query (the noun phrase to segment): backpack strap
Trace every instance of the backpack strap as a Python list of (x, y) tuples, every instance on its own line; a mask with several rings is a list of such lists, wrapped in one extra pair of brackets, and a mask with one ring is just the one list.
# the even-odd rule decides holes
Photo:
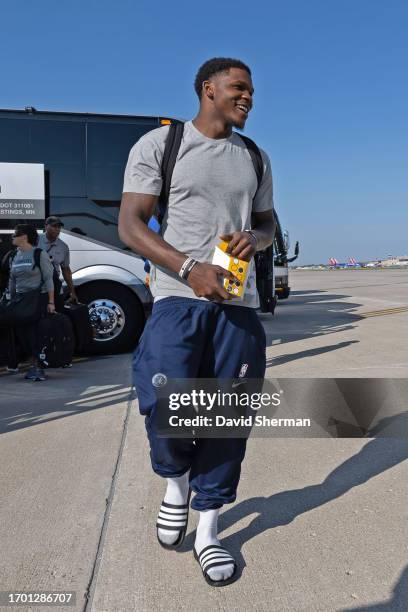
[[(165, 214), (168, 202), (172, 177), (184, 130), (184, 122), (174, 122), (170, 124), (165, 146), (161, 168), (162, 184), (162, 190), (159, 198), (157, 214), (158, 227), (155, 231), (159, 230), (161, 224)], [(257, 189), (254, 196), (255, 197), (261, 183), (263, 176), (263, 161), (261, 153), (255, 142), (246, 136), (239, 134), (239, 136), (243, 141), (250, 155), (257, 178)], [(273, 248), (272, 245), (265, 250), (256, 255), (255, 260), (257, 272), (257, 276), (261, 275), (267, 278), (270, 284), (272, 282), (273, 268), (271, 270), (271, 264), (273, 256)], [(150, 262), (146, 259), (144, 269), (148, 274), (150, 271)], [(268, 310), (273, 312), (273, 306), (268, 303), (268, 306), (263, 309), (264, 312)], [(260, 265), (262, 259), (263, 265)]]
[(173, 172), (184, 131), (184, 122), (172, 122), (169, 127), (169, 132), (166, 141), (161, 168), (162, 180), (163, 180), (162, 189), (159, 200), (158, 221), (160, 225), (165, 215), (168, 202)]
[(41, 253), (42, 249), (38, 247), (34, 249), (33, 258), (34, 263), (33, 264), (33, 268), (31, 269), (35, 269), (37, 266), (40, 270), (41, 268), (40, 261), (41, 257)]
[(17, 253), (17, 249), (10, 249), (10, 250), (6, 252), (1, 261), (0, 268), (2, 272), (9, 273), (10, 269), (11, 269), (12, 263)]
[[(273, 276), (273, 260), (274, 256), (273, 247), (273, 243), (265, 249), (256, 253), (255, 256), (256, 282), (259, 293), (261, 312), (270, 312), (274, 314), (276, 303), (276, 298), (273, 294), (274, 281)], [(252, 160), (257, 178), (258, 185), (254, 197), (259, 189), (263, 176), (263, 161), (261, 153), (256, 143), (246, 136), (239, 134), (245, 143)], [(273, 213), (275, 220), (277, 219), (274, 208)]]
[(0, 297), (8, 286), (9, 282), (12, 263), (15, 256), (17, 252), (17, 249), (11, 249), (5, 253), (1, 260), (0, 267)]
[(251, 158), (257, 178), (257, 184), (258, 182), (257, 192), (259, 188), (263, 177), (263, 161), (261, 153), (258, 147), (255, 142), (246, 136), (239, 134), (239, 136), (244, 142), (251, 157)]
[(44, 281), (41, 265), (41, 255), (42, 249), (38, 247), (34, 249), (33, 258), (34, 263), (32, 268), (33, 270), (37, 267), (39, 269), (41, 276), (41, 283), (40, 288)]
[[(184, 122), (172, 122), (169, 127), (169, 132), (166, 141), (161, 168), (162, 180), (163, 180), (162, 189), (159, 200), (159, 209), (157, 217), (159, 224), (161, 224), (167, 207), (171, 185), (172, 177), (178, 153), (182, 140), (184, 129)], [(258, 147), (254, 141), (246, 136), (239, 134), (239, 136), (243, 141), (247, 148), (251, 158), (257, 178), (257, 190), (259, 189), (263, 176), (263, 161), (261, 153)]]

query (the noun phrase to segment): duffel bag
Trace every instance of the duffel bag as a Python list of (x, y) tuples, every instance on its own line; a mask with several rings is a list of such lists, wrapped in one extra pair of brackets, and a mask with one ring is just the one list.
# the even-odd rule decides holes
[(7, 300), (4, 295), (0, 302), (0, 326), (14, 326), (28, 324), (37, 321), (41, 315), (41, 293), (39, 288), (22, 293), (17, 293), (9, 300)]

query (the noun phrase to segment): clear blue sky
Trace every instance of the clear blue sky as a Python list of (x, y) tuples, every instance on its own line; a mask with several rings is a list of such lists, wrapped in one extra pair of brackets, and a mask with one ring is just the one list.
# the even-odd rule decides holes
[(167, 3), (142, 0), (70, 0), (62, 3), (55, 0), (1, 0), (0, 108), (23, 108), (29, 104), (39, 109), (136, 114), (158, 114), (186, 118), (194, 116), (198, 105), (192, 85), (198, 66), (207, 59), (216, 56), (238, 57), (250, 65), (256, 90), (253, 110), (244, 131), (270, 154), (274, 178), (275, 204), (283, 224), (301, 244), (300, 263), (325, 262), (330, 255), (342, 260), (351, 255), (361, 260), (408, 253), (408, 121), (407, 116), (408, 2), (404, 0), (272, 0), (236, 1), (209, 0), (199, 3), (176, 0)]

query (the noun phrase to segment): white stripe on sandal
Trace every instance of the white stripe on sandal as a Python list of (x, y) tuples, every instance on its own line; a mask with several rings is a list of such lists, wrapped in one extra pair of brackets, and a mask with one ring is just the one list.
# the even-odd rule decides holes
[[(194, 556), (199, 563), (203, 573), (206, 582), (212, 586), (223, 586), (235, 581), (237, 568), (236, 562), (230, 553), (220, 545), (209, 545), (202, 550), (198, 556), (196, 549), (194, 547)], [(212, 580), (208, 574), (208, 570), (214, 567), (218, 567), (224, 565), (233, 565), (234, 569), (233, 574), (227, 579), (218, 581)]]
[[(187, 528), (189, 512), (189, 507), (191, 492), (190, 488), (186, 504), (173, 504), (163, 501), (160, 508), (156, 523), (157, 533), (157, 538), (161, 546), (170, 550), (179, 548), (184, 541)], [(179, 536), (173, 544), (167, 544), (161, 541), (158, 529), (162, 529), (170, 531), (180, 531)]]

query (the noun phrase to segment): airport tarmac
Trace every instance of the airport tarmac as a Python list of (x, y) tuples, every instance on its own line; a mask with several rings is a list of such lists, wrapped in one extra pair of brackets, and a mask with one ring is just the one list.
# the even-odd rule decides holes
[[(32, 383), (19, 376), (0, 374), (0, 485), (2, 493), (0, 507), (0, 591), (76, 591), (76, 604), (68, 610), (92, 612), (147, 612), (152, 609), (165, 612), (252, 609), (262, 612), (299, 612), (404, 611), (408, 608), (407, 513), (408, 439), (402, 438), (250, 439), (236, 503), (224, 507), (220, 517), (220, 538), (238, 560), (240, 579), (228, 587), (214, 590), (205, 583), (192, 553), (197, 515), (192, 511), (186, 540), (180, 552), (163, 551), (156, 542), (155, 517), (163, 495), (163, 481), (151, 472), (143, 420), (138, 413), (137, 399), (131, 392), (130, 355), (77, 360), (72, 369), (51, 371), (46, 383)], [(268, 338), (269, 377), (325, 377), (336, 375), (404, 378), (408, 369), (405, 353), (407, 311), (390, 312), (408, 305), (408, 279), (402, 271), (344, 272), (292, 272), (293, 297), (279, 305), (276, 319), (262, 315)], [(53, 607), (0, 607), (4, 611), (65, 609)], [(393, 297), (384, 297), (385, 288)]]
[(289, 270), (292, 292), (289, 299), (279, 301), (274, 318), (267, 314), (262, 314), (261, 318), (267, 333), (267, 375), (277, 377), (379, 377), (408, 378), (408, 269), (374, 270), (343, 270), (323, 271)]

